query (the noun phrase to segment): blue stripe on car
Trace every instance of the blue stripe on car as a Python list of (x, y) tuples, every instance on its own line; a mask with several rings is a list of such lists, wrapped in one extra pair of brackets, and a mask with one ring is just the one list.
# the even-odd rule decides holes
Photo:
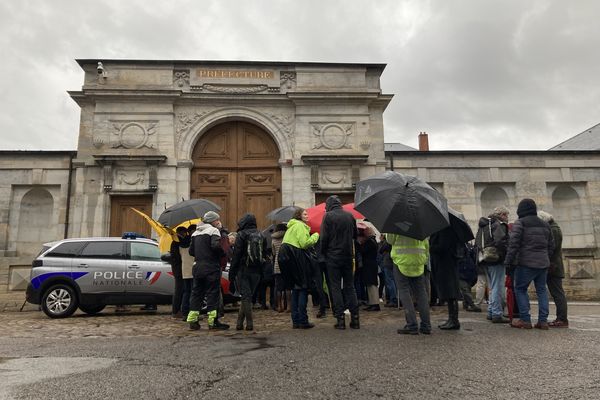
[(31, 283), (34, 289), (39, 289), (43, 283), (45, 281), (50, 278), (58, 276), (64, 276), (76, 280), (89, 273), (87, 272), (52, 272), (48, 273), (42, 274), (32, 279)]

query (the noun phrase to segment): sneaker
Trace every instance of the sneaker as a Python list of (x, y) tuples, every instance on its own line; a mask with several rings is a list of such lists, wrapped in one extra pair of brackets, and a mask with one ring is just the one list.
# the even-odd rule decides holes
[(549, 324), (546, 322), (540, 322), (538, 321), (534, 326), (534, 328), (542, 330), (548, 330), (549, 328)]
[(419, 333), (420, 332), (416, 329), (410, 329), (406, 327), (404, 327), (397, 330), (398, 335), (399, 334), (414, 335), (418, 335)]
[(492, 319), (492, 323), (509, 323), (511, 322), (510, 319), (503, 317), (505, 316), (500, 316), (498, 317), (493, 317)]
[(511, 322), (510, 326), (514, 328), (525, 329), (532, 329), (532, 326), (530, 322), (525, 322), (519, 319), (515, 319)]
[(556, 319), (556, 320), (553, 321), (548, 323), (548, 326), (552, 328), (568, 328), (569, 326), (569, 325), (568, 321), (564, 321)]
[(196, 322), (190, 322), (189, 325), (189, 329), (195, 331), (200, 330), (200, 325), (198, 321), (194, 321)]

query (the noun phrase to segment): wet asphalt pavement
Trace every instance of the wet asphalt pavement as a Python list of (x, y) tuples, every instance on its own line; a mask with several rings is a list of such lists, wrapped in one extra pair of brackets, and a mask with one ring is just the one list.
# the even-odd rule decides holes
[[(600, 305), (570, 306), (571, 329), (537, 330), (520, 330), (486, 321), (484, 313), (461, 313), (462, 330), (445, 333), (435, 328), (432, 335), (405, 336), (395, 333), (403, 321), (402, 311), (387, 309), (379, 313), (363, 313), (361, 330), (335, 331), (332, 317), (315, 321), (318, 325), (312, 330), (292, 330), (288, 321), (289, 315), (260, 310), (256, 317), (257, 332), (207, 332), (205, 323), (200, 332), (189, 332), (183, 322), (172, 320), (165, 309), (154, 315), (139, 313), (116, 315), (109, 310), (99, 316), (91, 317), (80, 315), (64, 320), (51, 320), (38, 312), (0, 313), (0, 399), (277, 399), (337, 399), (341, 398), (364, 399), (440, 399), (510, 399), (530, 397), (549, 399), (600, 399)], [(437, 308), (431, 317), (435, 325), (443, 321), (443, 309)], [(229, 313), (225, 320), (232, 323), (234, 315)]]

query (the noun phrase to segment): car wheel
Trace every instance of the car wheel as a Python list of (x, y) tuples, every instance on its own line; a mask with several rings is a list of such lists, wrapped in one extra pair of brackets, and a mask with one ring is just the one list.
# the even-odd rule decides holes
[(72, 287), (65, 284), (56, 284), (58, 285), (51, 286), (43, 295), (41, 304), (43, 312), (50, 318), (64, 318), (72, 315), (78, 307), (78, 301), (74, 290)]
[(87, 314), (92, 315), (96, 314), (102, 311), (105, 307), (105, 305), (80, 305), (79, 308), (81, 311)]

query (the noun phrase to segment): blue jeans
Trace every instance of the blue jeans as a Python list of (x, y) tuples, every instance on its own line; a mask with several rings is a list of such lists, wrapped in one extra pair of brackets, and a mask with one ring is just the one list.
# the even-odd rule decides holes
[(291, 315), (292, 321), (294, 325), (301, 325), (308, 324), (308, 317), (306, 307), (307, 307), (308, 293), (308, 289), (293, 289), (291, 299)]
[(386, 300), (390, 303), (397, 304), (397, 291), (394, 279), (393, 269), (383, 268), (385, 280)]
[(519, 317), (523, 322), (531, 323), (530, 306), (529, 297), (527, 291), (530, 284), (533, 281), (538, 299), (538, 305), (539, 311), (538, 318), (538, 322), (547, 322), (549, 311), (549, 304), (546, 287), (547, 273), (547, 268), (542, 269), (517, 266), (515, 272), (515, 291), (519, 312)]
[(489, 265), (485, 267), (491, 292), (489, 297), (488, 316), (494, 318), (500, 318), (503, 314), (503, 300), (502, 291), (504, 290), (505, 278), (505, 266), (501, 264), (499, 265)]

